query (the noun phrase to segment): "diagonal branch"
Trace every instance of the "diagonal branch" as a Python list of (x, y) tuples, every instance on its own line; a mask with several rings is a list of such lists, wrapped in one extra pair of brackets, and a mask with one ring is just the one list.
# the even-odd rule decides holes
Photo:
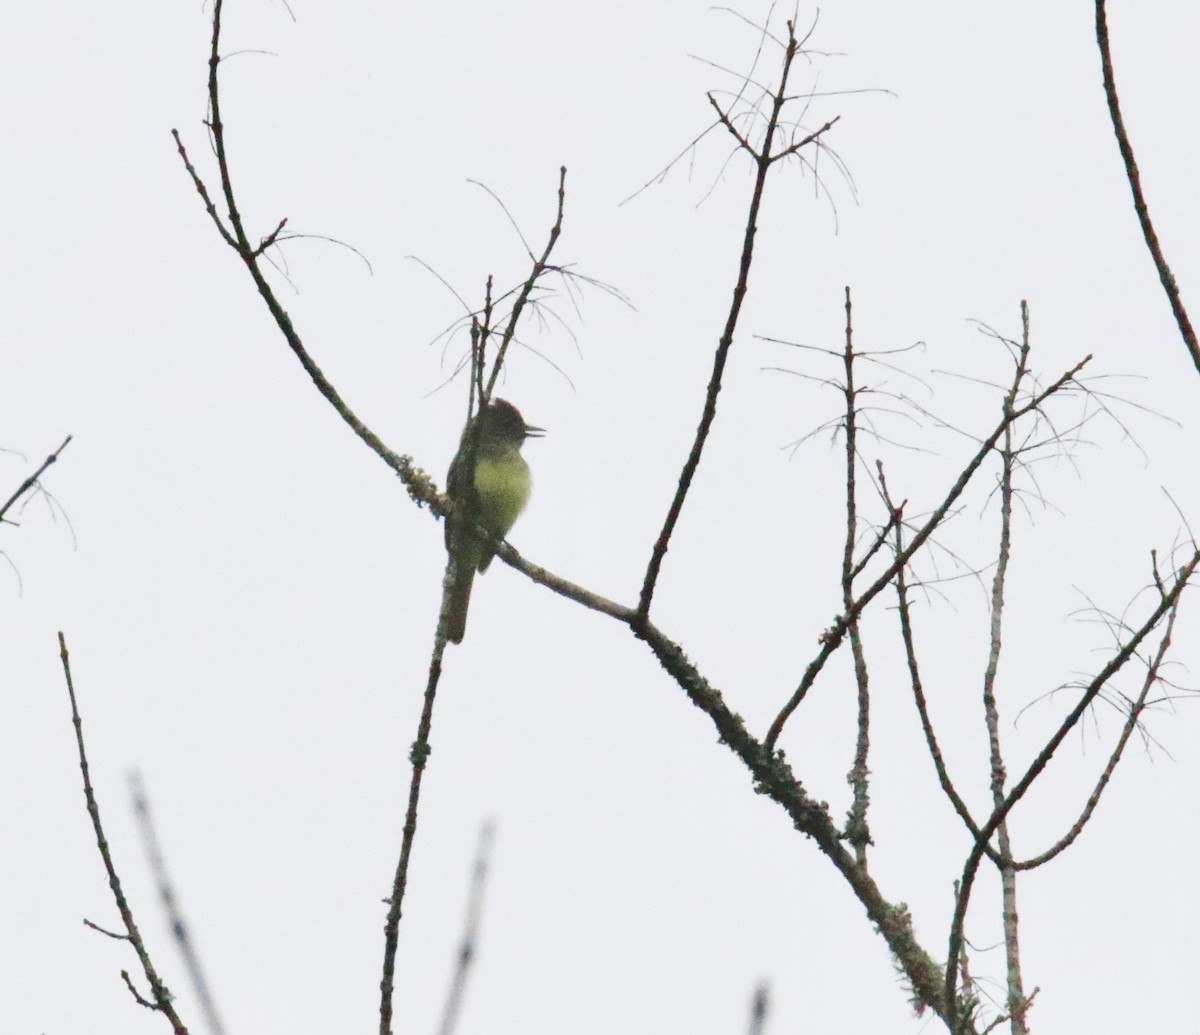
[[(1008, 567), (1011, 555), (1012, 529), (1013, 476), (1018, 456), (1013, 435), (1013, 425), (1008, 423), (1001, 450), (1000, 511), (1000, 539), (990, 601), (989, 647), (983, 681), (984, 718), (988, 734), (990, 765), (990, 787), (994, 809), (1003, 804), (1006, 775), (1000, 739), (1000, 719), (995, 693), (995, 686), (1002, 647), (1002, 623)], [(1007, 977), (1007, 1001), (1012, 1035), (1027, 1035), (1026, 1014), (1029, 1003), (1024, 993), (1020, 967), (1019, 938), (1019, 916), (1017, 908), (1016, 881), (1007, 822), (1003, 820), (996, 829), (1002, 897), (1002, 911)], [(1012, 412), (1020, 382), (1024, 376), (1030, 348), (1028, 306), (1023, 300), (1021, 310), (1023, 334), (1016, 361), (1017, 375), (1004, 401), (1004, 413)]]
[(912, 990), (918, 1009), (929, 1007), (949, 1023), (942, 977), (936, 964), (917, 941), (906, 905), (887, 902), (875, 881), (845, 847), (825, 805), (811, 798), (780, 753), (773, 752), (749, 733), (741, 717), (728, 708), (719, 690), (711, 686), (680, 648), (638, 613), (631, 624), (634, 634), (645, 642), (668, 674), (684, 691), (692, 702), (710, 717), (723, 743), (743, 762), (753, 778), (755, 789), (782, 806), (795, 828), (812, 839), (844, 878), (883, 938)]
[(1006, 414), (968, 462), (942, 502), (916, 533), (906, 548), (895, 556), (891, 564), (857, 599), (851, 608), (836, 617), (834, 623), (821, 637), (822, 648), (807, 668), (798, 687), (772, 723), (764, 742), (769, 750), (773, 748), (787, 720), (801, 703), (825, 664), (841, 644), (851, 625), (873, 599), (892, 582), (900, 568), (907, 564), (940, 525), (1002, 436), (1008, 424), (1038, 409), (1045, 401), (1068, 385), (1092, 358), (1090, 354), (1045, 389), (1035, 394), (1027, 403)]
[(1077, 820), (1063, 837), (1043, 853), (1029, 859), (1012, 863), (1015, 870), (1034, 869), (1050, 861), (1074, 842), (1092, 816), (1123, 754), (1124, 750), (1146, 707), (1146, 702), (1150, 691), (1158, 681), (1160, 671), (1171, 643), (1180, 600), (1177, 599), (1169, 614), (1165, 631), (1153, 658), (1149, 663), (1140, 693), (1136, 701), (1131, 705), (1120, 735), (1107, 763)]
[(1187, 563), (1177, 572), (1173, 585), (1162, 595), (1158, 606), (1085, 688), (1081, 697), (1025, 773), (982, 827), (965, 864), (958, 890), (950, 937), (945, 982), (946, 1000), (943, 1007), (951, 1018), (951, 1031), (957, 1033), (962, 1019), (958, 1015), (955, 996), (966, 911), (979, 865), (986, 850), (985, 846), (1012, 809), (1025, 795), (1034, 781), (1043, 772), (1061, 744), (1109, 681), (1131, 658), (1144, 640), (1173, 609), (1200, 563), (1200, 548), (1196, 548)]
[[(970, 832), (978, 839), (979, 827), (971, 815), (968, 807), (951, 780), (930, 716), (918, 663), (911, 618), (906, 575), (903, 567), (897, 574), (895, 582), (898, 598), (898, 608), (901, 632), (912, 689), (928, 750), (933, 761), (941, 788)], [(896, 521), (897, 552), (902, 550), (902, 525)]]
[(0, 522), (4, 522), (5, 516), (9, 510), (23, 495), (37, 484), (42, 474), (57, 461), (60, 454), (72, 440), (73, 436), (69, 434), (56, 450), (48, 456), (34, 472), (25, 479), (4, 503), (0, 507)]
[(493, 365), (485, 393), (481, 397), (480, 404), (481, 410), (490, 400), (504, 360), (522, 314), (538, 281), (551, 267), (548, 261), (561, 234), (564, 213), (566, 166), (560, 167), (556, 221), (550, 231), (546, 245), (541, 256), (535, 260), (529, 276), (521, 287), (511, 310)]
[(1096, 35), (1102, 63), (1104, 88), (1108, 107), (1118, 145), (1132, 193), (1135, 208), (1144, 238), (1169, 301), (1177, 325), (1195, 365), (1200, 371), (1200, 345), (1182, 301), (1178, 286), (1159, 243), (1142, 189), (1139, 171), (1120, 108), (1115, 79), (1108, 33), (1105, 0), (1096, 0)]
[(938, 966), (918, 943), (906, 907), (888, 902), (872, 878), (845, 847), (826, 807), (812, 800), (783, 758), (750, 735), (742, 718), (729, 708), (719, 690), (711, 686), (679, 646), (633, 608), (599, 596), (526, 560), (507, 543), (498, 544), (497, 557), (552, 591), (629, 626), (634, 635), (646, 643), (669, 676), (712, 721), (720, 739), (748, 768), (757, 790), (771, 798), (785, 810), (796, 829), (813, 839), (845, 879), (888, 945), (919, 1003), (944, 1016), (944, 985)]
[(260, 250), (250, 244), (236, 201), (225, 143), (224, 126), (221, 116), (218, 71), (220, 63), (220, 40), (223, 0), (214, 0), (208, 82), (211, 133), (219, 169), (221, 188), (227, 211), (228, 227), (222, 220), (205, 185), (189, 159), (177, 129), (172, 132), (185, 167), (204, 203), (206, 210), (224, 239), (234, 250), (245, 265), (259, 293), (289, 346), (316, 387), (360, 439), (401, 477), (411, 497), (420, 504), (431, 505), (436, 511), (440, 505), (436, 490), (429, 476), (414, 464), (412, 457), (394, 452), (356, 415), (340, 395), (307, 350), (259, 265)]
[[(895, 582), (897, 593), (901, 635), (915, 703), (930, 756), (933, 761), (940, 786), (973, 838), (979, 839), (980, 830), (968, 807), (951, 780), (931, 719), (918, 662), (909, 601), (906, 569), (902, 568), (897, 574)], [(896, 552), (903, 550), (903, 527), (901, 509), (892, 502), (883, 478), (882, 465), (878, 465), (885, 504), (893, 511), (896, 531)], [(998, 867), (1002, 859), (990, 845), (985, 844), (985, 852)]]
[(151, 990), (152, 1000), (147, 1000), (140, 995), (126, 972), (121, 972), (125, 982), (139, 1003), (164, 1015), (171, 1024), (175, 1035), (188, 1035), (188, 1030), (174, 1009), (174, 998), (159, 976), (152, 962), (123, 891), (103, 829), (97, 801), (91, 781), (82, 728), (82, 722), (77, 703), (64, 633), (58, 632), (60, 654), (69, 696), (87, 807), (112, 892), (126, 932), (124, 936), (108, 934), (127, 939), (135, 950)]
[[(675, 494), (662, 528), (652, 550), (639, 598), (638, 611), (644, 618), (648, 615), (663, 561), (697, 469), (716, 413), (717, 397), (721, 389), (723, 374), (748, 287), (758, 221), (767, 175), (773, 163), (772, 147), (780, 122), (780, 116), (787, 99), (786, 87), (792, 64), (799, 50), (794, 24), (788, 21), (789, 37), (783, 61), (780, 84), (774, 96), (761, 151), (755, 152), (747, 147), (755, 162), (756, 172), (744, 233), (738, 275), (724, 329), (718, 343), (700, 420), (693, 443), (682, 469)], [(819, 133), (833, 124), (829, 122)]]

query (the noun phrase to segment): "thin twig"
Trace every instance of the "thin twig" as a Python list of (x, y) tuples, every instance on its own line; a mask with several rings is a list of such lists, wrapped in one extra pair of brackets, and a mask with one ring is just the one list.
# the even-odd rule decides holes
[(0, 522), (4, 522), (8, 511), (24, 494), (37, 484), (42, 474), (57, 461), (60, 454), (72, 440), (73, 436), (69, 434), (56, 450), (48, 456), (36, 470), (23, 481), (4, 504), (0, 506)]
[[(934, 764), (941, 788), (973, 837), (978, 838), (980, 829), (951, 779), (930, 717), (917, 657), (908, 592), (906, 566), (898, 571), (895, 581), (902, 638), (915, 702), (929, 752)], [(896, 532), (896, 553), (903, 552), (903, 521), (901, 509), (904, 504), (897, 505), (892, 502), (883, 472), (882, 464), (878, 464), (880, 487), (885, 503), (893, 513)], [(1000, 859), (989, 844), (986, 848), (989, 858), (999, 865)]]
[[(867, 819), (869, 804), (869, 771), (868, 767), (870, 712), (869, 679), (858, 620), (854, 618), (848, 626), (857, 694), (857, 728), (854, 761), (847, 779), (852, 789), (853, 798), (845, 829), (846, 840), (853, 846), (857, 863), (865, 869), (867, 862), (867, 848), (871, 841)], [(846, 495), (846, 534), (843, 551), (841, 577), (843, 609), (849, 614), (853, 607), (853, 584), (855, 576), (854, 549), (857, 538), (858, 516), (856, 481), (858, 458), (857, 432), (858, 428), (857, 393), (855, 383), (851, 293), (848, 286), (845, 290), (845, 342), (843, 356), (844, 371)]]
[(64, 634), (60, 631), (58, 635), (60, 654), (69, 696), (87, 808), (115, 902), (126, 930), (125, 936), (134, 947), (151, 990), (152, 1000), (147, 1000), (138, 993), (126, 971), (122, 971), (122, 976), (135, 999), (142, 1005), (162, 1013), (171, 1023), (175, 1035), (187, 1035), (188, 1030), (175, 1011), (173, 997), (158, 975), (153, 965), (122, 888), (102, 826), (97, 800), (90, 778), (90, 771), (86, 755), (81, 716), (78, 707)]
[(490, 400), (511, 342), (523, 311), (538, 281), (551, 267), (548, 261), (561, 234), (565, 201), (565, 178), (568, 170), (563, 165), (559, 171), (557, 214), (542, 255), (535, 260), (530, 275), (521, 287), (510, 312), (508, 321), (495, 357), (485, 393), (481, 399), (481, 407)]
[(889, 511), (888, 521), (876, 532), (874, 540), (862, 557), (854, 566), (851, 572), (851, 577), (856, 578), (864, 570), (870, 561), (885, 543), (901, 513), (905, 503), (901, 503), (898, 509)]
[(1034, 869), (1050, 861), (1072, 844), (1077, 838), (1094, 813), (1130, 738), (1147, 706), (1147, 698), (1151, 689), (1157, 684), (1165, 656), (1171, 644), (1179, 603), (1178, 599), (1169, 614), (1164, 634), (1153, 658), (1148, 665), (1139, 696), (1130, 706), (1120, 735), (1107, 763), (1077, 820), (1063, 837), (1043, 853), (1026, 860), (1014, 862), (1013, 867), (1017, 870)]
[[(932, 724), (920, 674), (915, 645), (905, 568), (901, 568), (896, 577), (896, 585), (901, 631), (914, 698), (930, 755), (934, 763), (940, 786), (958, 814), (972, 834), (978, 836), (979, 830), (965, 802), (957, 791), (951, 779)], [(902, 524), (896, 522), (896, 552), (903, 551)]]
[[(980, 1035), (987, 1035), (1009, 1021), (1011, 1016), (1007, 1014), (1002, 1014), (991, 1021), (987, 1025), (980, 1033)], [(1040, 991), (1040, 987), (1035, 987), (1033, 991), (1025, 1001), (1024, 1005), (1026, 1010), (1031, 1006)]]
[[(1011, 420), (1006, 426), (1001, 452), (1000, 507), (1000, 540), (990, 602), (989, 647), (983, 682), (983, 705), (989, 744), (990, 780), (993, 808), (998, 808), (1003, 803), (1006, 774), (1000, 740), (1000, 719), (995, 694), (995, 684), (1002, 647), (1002, 622), (1007, 571), (1011, 553), (1013, 474), (1017, 459), (1013, 438), (1013, 426)], [(1021, 977), (1019, 945), (1019, 919), (1016, 896), (1016, 882), (1007, 822), (1003, 820), (996, 829), (1002, 896), (1002, 911), (1007, 973), (1007, 1005), (1012, 1021), (1012, 1035), (1028, 1035), (1024, 1017), (1027, 1006)], [(1012, 414), (1020, 384), (1025, 378), (1030, 347), (1028, 309), (1024, 299), (1021, 304), (1023, 338), (1016, 362), (1016, 375), (1003, 403), (1005, 415)]]

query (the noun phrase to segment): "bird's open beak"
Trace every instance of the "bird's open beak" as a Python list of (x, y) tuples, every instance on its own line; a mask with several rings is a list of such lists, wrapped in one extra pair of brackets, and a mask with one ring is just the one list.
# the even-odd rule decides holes
[(525, 428), (525, 437), (543, 437), (546, 433), (544, 429), (539, 427), (526, 425)]

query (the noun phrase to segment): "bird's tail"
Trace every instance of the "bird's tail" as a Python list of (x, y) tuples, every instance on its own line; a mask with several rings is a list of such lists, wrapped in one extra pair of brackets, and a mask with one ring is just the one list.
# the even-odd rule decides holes
[(458, 558), (454, 580), (450, 588), (445, 610), (446, 614), (445, 624), (447, 641), (457, 644), (461, 643), (465, 634), (466, 619), (475, 572), (475, 565), (466, 562), (468, 558)]

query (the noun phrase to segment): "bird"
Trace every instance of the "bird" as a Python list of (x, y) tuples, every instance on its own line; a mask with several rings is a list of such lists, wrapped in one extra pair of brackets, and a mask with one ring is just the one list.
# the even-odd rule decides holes
[(455, 562), (455, 573), (445, 611), (447, 640), (457, 644), (464, 638), (467, 612), (475, 573), (486, 571), (495, 554), (495, 544), (482, 540), (476, 529), (483, 528), (497, 539), (505, 538), (529, 500), (532, 482), (528, 466), (520, 451), (527, 438), (544, 436), (544, 429), (526, 424), (517, 407), (505, 400), (496, 398), (467, 424), (448, 474), (447, 488), (454, 507), (445, 527), (446, 547)]

